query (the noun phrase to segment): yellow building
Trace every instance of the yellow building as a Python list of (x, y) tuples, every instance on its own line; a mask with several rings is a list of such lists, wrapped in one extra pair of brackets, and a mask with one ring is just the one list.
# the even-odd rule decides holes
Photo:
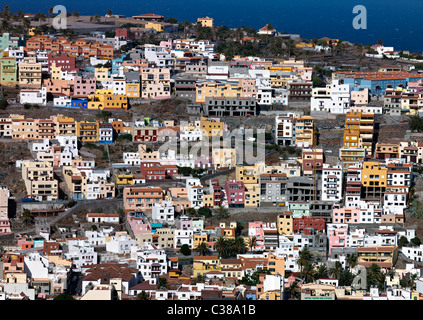
[(258, 295), (257, 299), (260, 300), (268, 300), (273, 301), (278, 300), (282, 300), (281, 297), (281, 291), (279, 290), (270, 290), (272, 291), (267, 291)]
[(267, 270), (269, 270), (273, 276), (274, 275), (280, 274), (283, 278), (285, 275), (285, 258), (281, 256), (277, 256), (271, 253), (269, 253), (268, 258), (268, 265)]
[(56, 66), (56, 64), (57, 63), (53, 62), (51, 64), (51, 79), (56, 80), (61, 80), (61, 72), (62, 70), (60, 66)]
[(199, 275), (203, 276), (207, 273), (213, 271), (221, 271), (220, 262), (218, 256), (194, 256), (193, 259), (193, 277), (195, 278)]
[(211, 208), (214, 207), (214, 195), (212, 194), (203, 194), (203, 207)]
[(361, 180), (362, 186), (367, 187), (386, 187), (387, 179), (387, 168), (380, 168), (379, 163), (377, 162), (363, 161), (363, 167), (361, 173)]
[(256, 184), (259, 182), (259, 178), (260, 174), (264, 173), (266, 169), (266, 165), (262, 162), (258, 162), (253, 165), (238, 165), (236, 168), (236, 178), (234, 178), (238, 181), (242, 181), (245, 184)]
[(343, 141), (343, 147), (346, 148), (358, 148), (361, 146), (360, 133), (358, 129), (346, 129), (344, 130)]
[(118, 186), (123, 185), (133, 185), (134, 183), (134, 175), (132, 174), (117, 174), (115, 175), (116, 179), (116, 183)]
[(223, 122), (215, 120), (216, 119), (209, 119), (202, 117), (200, 119), (200, 128), (203, 132), (203, 136), (208, 137), (218, 136), (223, 137)]
[(301, 42), (301, 43), (296, 44), (296, 47), (299, 48), (314, 48), (314, 44), (310, 43)]
[(293, 230), (293, 217), (291, 212), (290, 211), (286, 211), (283, 213), (278, 215), (277, 218), (277, 227), (279, 235), (288, 235), (292, 234)]
[(257, 184), (253, 184), (249, 183), (250, 184), (244, 184), (245, 190), (245, 201), (244, 206), (247, 207), (251, 208), (255, 208), (260, 206), (260, 188), (258, 182)]
[(88, 95), (88, 100), (89, 98), (87, 109), (104, 110), (127, 110), (128, 106), (127, 100), (127, 96), (125, 95), (98, 94)]
[(140, 84), (136, 82), (127, 82), (126, 85), (126, 94), (128, 98), (139, 98), (140, 96)]
[(24, 162), (22, 166), (22, 179), (24, 183), (26, 188), (27, 194), (33, 196), (36, 200), (41, 201), (50, 201), (58, 199), (58, 180), (54, 179), (53, 163), (46, 161), (31, 161), (29, 162)]
[(112, 95), (113, 94), (113, 90), (111, 89), (96, 89), (96, 94), (100, 95), (104, 95), (104, 94), (108, 95)]
[(74, 118), (64, 116), (64, 115), (59, 114), (56, 118), (57, 127), (56, 131), (58, 136), (69, 136), (67, 135), (73, 136), (77, 135), (76, 124)]
[(295, 132), (296, 146), (300, 148), (309, 147), (311, 148), (314, 144), (315, 143), (314, 138), (314, 124), (313, 117), (311, 116), (301, 116), (295, 120)]
[(216, 169), (217, 168), (230, 168), (236, 166), (236, 149), (234, 148), (223, 148), (219, 149), (213, 149), (212, 153), (213, 163)]
[(109, 68), (95, 68), (94, 71), (96, 80), (99, 81), (110, 81)]
[(36, 28), (34, 27), (30, 28), (28, 30), (28, 36), (30, 37), (35, 36), (35, 32)]
[(199, 23), (203, 26), (201, 27), (207, 27), (212, 28), (213, 26), (213, 18), (206, 17), (204, 18), (199, 18), (197, 19), (197, 23)]
[(204, 104), (206, 100), (206, 97), (236, 98), (245, 97), (246, 95), (243, 89), (243, 86), (239, 84), (235, 84), (235, 85), (227, 83), (209, 82), (201, 82), (196, 84), (196, 103)]
[(148, 29), (153, 29), (157, 31), (158, 32), (163, 32), (164, 30), (163, 25), (159, 23), (149, 22), (148, 21), (145, 25), (145, 28)]
[(225, 278), (235, 278), (239, 280), (241, 280), (243, 276), (242, 264), (241, 260), (237, 259), (220, 259), (220, 263), (221, 271), (225, 274)]
[(85, 142), (98, 142), (99, 134), (99, 126), (98, 122), (94, 121), (79, 121), (81, 122), (77, 122), (76, 129), (77, 133), (77, 137), (84, 143)]
[(193, 236), (193, 247), (194, 249), (198, 247), (197, 246), (203, 242), (207, 243), (208, 242), (208, 238), (207, 233), (194, 233)]

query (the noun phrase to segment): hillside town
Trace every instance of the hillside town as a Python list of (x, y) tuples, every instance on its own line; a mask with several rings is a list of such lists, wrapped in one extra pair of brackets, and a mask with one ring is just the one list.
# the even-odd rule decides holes
[(1, 12), (0, 61), (0, 300), (379, 300), (423, 300), (423, 121), (423, 65), (421, 56), (384, 45), (382, 40), (365, 46), (327, 37), (310, 39), (276, 30), (269, 23), (258, 31), (244, 26), (234, 29), (214, 24), (213, 18), (203, 16), (192, 22), (145, 12), (127, 18), (109, 11), (106, 15), (80, 16), (77, 11), (68, 16), (70, 28), (59, 31), (50, 27), (54, 14), (11, 12), (6, 4)]

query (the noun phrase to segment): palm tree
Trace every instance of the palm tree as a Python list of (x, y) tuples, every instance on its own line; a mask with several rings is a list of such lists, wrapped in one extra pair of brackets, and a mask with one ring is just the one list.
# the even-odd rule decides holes
[(252, 237), (251, 237), (249, 241), (249, 245), (250, 251), (253, 251), (257, 245), (257, 238), (258, 237), (254, 236)]
[(366, 268), (367, 280), (367, 285), (369, 289), (371, 285), (375, 285), (379, 287), (379, 288), (383, 288), (384, 284), (385, 276), (382, 272), (380, 267), (376, 264), (373, 263), (372, 265)]
[(224, 255), (228, 252), (227, 251), (226, 239), (222, 237), (218, 237), (220, 238), (214, 243), (214, 248), (217, 252), (218, 250), (219, 255)]
[(334, 265), (334, 266), (329, 269), (329, 274), (335, 278), (338, 279), (343, 269), (342, 264), (338, 261), (336, 261)]
[(79, 12), (77, 11), (73, 11), (73, 15), (77, 20), (79, 17)]
[(54, 12), (54, 8), (52, 7), (51, 6), (48, 10), (48, 13), (50, 17), (52, 16)]
[(315, 274), (315, 280), (321, 279), (324, 278), (328, 278), (328, 271), (326, 266), (322, 264), (323, 265), (320, 265), (316, 273)]
[(109, 9), (106, 14), (108, 17), (111, 17), (113, 13), (111, 9)]
[(314, 281), (315, 276), (315, 272), (312, 264), (311, 263), (307, 263), (303, 268), (299, 275), (300, 278), (304, 279), (305, 283), (309, 283)]
[(167, 288), (168, 288), (168, 283), (166, 278), (160, 277), (158, 282), (157, 284), (157, 288), (162, 288), (160, 287)]
[(246, 252), (247, 250), (245, 242), (243, 237), (236, 237), (234, 243), (234, 250), (236, 253), (240, 253), (242, 254)]
[(347, 264), (352, 268), (354, 268), (356, 266), (357, 262), (357, 256), (354, 254), (351, 255), (346, 258), (346, 260)]
[(311, 254), (309, 250), (305, 247), (299, 252), (299, 258), (298, 256), (297, 262), (299, 265), (301, 270), (301, 272), (305, 265), (306, 266), (309, 262), (310, 264), (311, 258)]
[(199, 253), (201, 257), (202, 256), (208, 255), (210, 254), (210, 250), (206, 242), (202, 242), (197, 245), (197, 247), (193, 250)]
[(137, 295), (137, 299), (140, 300), (150, 300), (150, 296), (144, 291), (141, 292), (141, 293)]
[(290, 294), (291, 298), (298, 299), (299, 299), (300, 292), (300, 288), (297, 281), (293, 281), (290, 286), (289, 285), (288, 291)]

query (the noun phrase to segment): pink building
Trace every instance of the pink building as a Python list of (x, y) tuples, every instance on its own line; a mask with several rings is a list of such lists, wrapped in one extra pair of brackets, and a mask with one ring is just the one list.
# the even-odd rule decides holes
[(333, 207), (332, 218), (332, 222), (335, 223), (345, 223), (349, 224), (360, 223), (360, 210), (359, 208), (351, 207), (350, 208), (342, 207), (339, 205), (334, 205)]
[(95, 94), (96, 92), (96, 80), (94, 77), (86, 78), (79, 77), (75, 77), (74, 80), (74, 90), (73, 97), (86, 97), (90, 94)]
[(17, 245), (23, 249), (29, 249), (34, 247), (34, 240), (28, 236), (26, 235), (19, 235), (18, 238)]
[(359, 91), (351, 91), (351, 105), (367, 105), (369, 102), (369, 89), (367, 88), (364, 89)]
[(238, 181), (232, 180), (230, 181), (226, 181), (225, 184), (225, 192), (226, 198), (228, 205), (230, 208), (239, 207), (243, 208), (245, 203), (245, 187), (243, 181)]
[(193, 228), (193, 223), (192, 219), (191, 219), (187, 217), (182, 217), (181, 216), (180, 225), (179, 229), (184, 230), (192, 230)]
[(255, 221), (253, 222), (249, 222), (248, 233), (250, 240), (254, 237), (256, 238), (256, 247), (252, 248), (248, 250), (261, 251), (265, 250), (264, 241), (264, 237), (263, 222), (261, 221)]
[(332, 249), (335, 248), (343, 248), (347, 245), (346, 244), (348, 233), (348, 228), (346, 227), (341, 227), (334, 229), (330, 230), (328, 235), (329, 237), (329, 253), (330, 255)]
[(147, 222), (145, 216), (136, 213), (134, 214), (128, 214), (127, 217), (128, 224), (129, 224), (134, 235), (146, 233), (150, 233), (152, 232), (150, 223)]
[(5, 187), (0, 187), (0, 235), (8, 234), (11, 233), (10, 222), (8, 216), (8, 202), (10, 195), (10, 194), (9, 190)]

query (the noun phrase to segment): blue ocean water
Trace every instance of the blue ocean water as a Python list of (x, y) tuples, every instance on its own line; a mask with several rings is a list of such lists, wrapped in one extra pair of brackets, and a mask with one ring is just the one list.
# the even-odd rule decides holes
[[(174, 17), (181, 21), (187, 20), (193, 22), (199, 17), (208, 16), (214, 18), (215, 25), (224, 25), (233, 28), (245, 25), (257, 29), (270, 22), (279, 32), (297, 33), (306, 38), (320, 38), (324, 36), (364, 44), (376, 44), (381, 38), (386, 46), (393, 46), (398, 50), (423, 51), (423, 0), (279, 0), (160, 0), (126, 0), (122, 1), (110, 0), (95, 1), (83, 0), (62, 0), (58, 1), (44, 0), (33, 1), (21, 0), (2, 0), (3, 5), (8, 4), (11, 11), (15, 12), (20, 9), (24, 12), (47, 12), (49, 8), (55, 5), (64, 5), (69, 12), (77, 11), (82, 15), (105, 14), (109, 8), (116, 14), (122, 14), (126, 16), (148, 13), (154, 13), (163, 15), (167, 18)], [(355, 30), (352, 23), (355, 16), (352, 9), (358, 5), (365, 6), (367, 13), (367, 29)]]

